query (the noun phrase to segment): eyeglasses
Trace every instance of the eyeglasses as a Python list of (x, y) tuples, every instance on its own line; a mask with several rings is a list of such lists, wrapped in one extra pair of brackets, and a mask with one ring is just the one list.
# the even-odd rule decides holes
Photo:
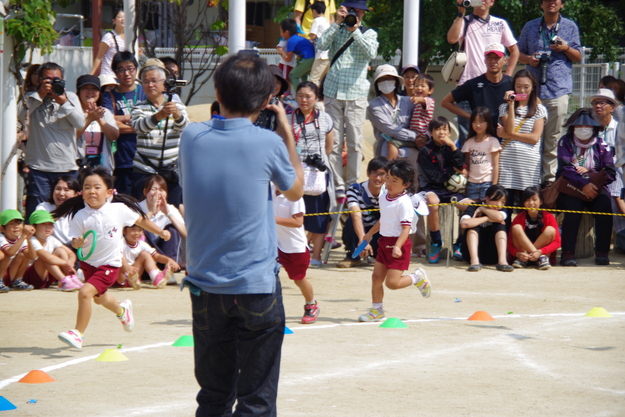
[(144, 80), (143, 83), (145, 85), (156, 85), (164, 81), (164, 79), (160, 79), (158, 80)]
[(593, 106), (600, 106), (602, 107), (606, 105), (611, 104), (610, 102), (604, 101), (600, 101), (594, 100), (596, 101), (592, 101), (591, 104)]
[(118, 74), (122, 74), (127, 73), (132, 74), (136, 72), (136, 67), (132, 67), (130, 68), (119, 68), (114, 71)]

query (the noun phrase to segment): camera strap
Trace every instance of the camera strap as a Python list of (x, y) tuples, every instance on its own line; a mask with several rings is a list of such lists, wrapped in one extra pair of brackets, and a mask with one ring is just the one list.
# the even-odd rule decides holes
[[(295, 141), (297, 143), (301, 134), (303, 133), (303, 139), (307, 146), (307, 140), (305, 126), (308, 123), (311, 116), (314, 117), (313, 121), (319, 143), (320, 153), (320, 157), (322, 154), (322, 150), (320, 132), (319, 116), (320, 112), (315, 108), (311, 113), (303, 122), (299, 121), (300, 131), (296, 136)], [(303, 117), (303, 113), (298, 109), (292, 113), (292, 125), (294, 128), (294, 117), (296, 113)]]
[(465, 49), (466, 37), (469, 26), (473, 21), (474, 19), (474, 15), (472, 14), (465, 19), (465, 26), (463, 35), (458, 51), (463, 53)]
[[(354, 40), (353, 36), (345, 42), (345, 43), (337, 52), (332, 58), (329, 66), (328, 71), (332, 66), (345, 51), (354, 41)], [(360, 27), (359, 26), (359, 30), (361, 30), (361, 33), (364, 34), (370, 28)]]
[(561, 18), (562, 18), (560, 14), (557, 21), (551, 30), (547, 27), (544, 17), (541, 20), (539, 27), (539, 36), (542, 40), (545, 48), (549, 49), (550, 39), (553, 36), (549, 36), (549, 34), (554, 34), (552, 35), (557, 36), (560, 28)]

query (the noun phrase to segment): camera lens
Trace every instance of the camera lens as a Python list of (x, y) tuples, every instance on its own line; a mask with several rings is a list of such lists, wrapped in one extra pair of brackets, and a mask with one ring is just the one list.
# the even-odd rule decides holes
[(355, 10), (353, 9), (349, 9), (348, 13), (344, 20), (345, 25), (349, 27), (354, 27), (357, 23), (357, 14)]

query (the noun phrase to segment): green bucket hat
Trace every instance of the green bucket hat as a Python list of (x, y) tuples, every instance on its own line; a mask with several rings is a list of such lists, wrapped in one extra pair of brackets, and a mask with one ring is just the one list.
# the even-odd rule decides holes
[(23, 221), (24, 219), (20, 212), (16, 210), (12, 209), (7, 209), (0, 213), (0, 225), (4, 226), (14, 219), (18, 219)]
[(44, 210), (36, 210), (30, 215), (29, 220), (29, 224), (34, 225), (44, 223), (55, 223), (55, 221), (51, 214), (48, 211)]

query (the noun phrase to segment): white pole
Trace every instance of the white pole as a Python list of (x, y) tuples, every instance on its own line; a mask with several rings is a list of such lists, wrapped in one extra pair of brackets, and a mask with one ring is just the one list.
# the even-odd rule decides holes
[(242, 49), (245, 49), (246, 31), (245, 23), (246, 13), (246, 4), (245, 0), (230, 0), (229, 5), (229, 27), (228, 31), (229, 43), (229, 54), (231, 55), (235, 54)]
[(419, 18), (420, 0), (404, 0), (404, 11), (403, 34), (403, 46), (402, 67), (411, 64), (417, 65), (419, 56)]
[[(125, 50), (129, 51), (133, 51), (134, 29), (136, 17), (135, 4), (135, 0), (123, 0), (124, 18), (124, 22)], [(139, 61), (138, 46), (138, 38), (134, 45), (135, 56), (138, 62)]]
[[(17, 90), (16, 81), (13, 75), (9, 70), (10, 63), (10, 59), (1, 59), (1, 82), (2, 96), (0, 100), (2, 104), (2, 142), (0, 154), (0, 164), (4, 164), (10, 155), (17, 138)], [(17, 158), (13, 157), (6, 168), (6, 173), (3, 179), (0, 194), (0, 209), (20, 209), (17, 206), (17, 181), (18, 177), (17, 170)], [(5, 36), (3, 25), (2, 30), (3, 45), (0, 48), (3, 52), (0, 55), (4, 55), (4, 47), (12, 51), (13, 45), (12, 39)]]

